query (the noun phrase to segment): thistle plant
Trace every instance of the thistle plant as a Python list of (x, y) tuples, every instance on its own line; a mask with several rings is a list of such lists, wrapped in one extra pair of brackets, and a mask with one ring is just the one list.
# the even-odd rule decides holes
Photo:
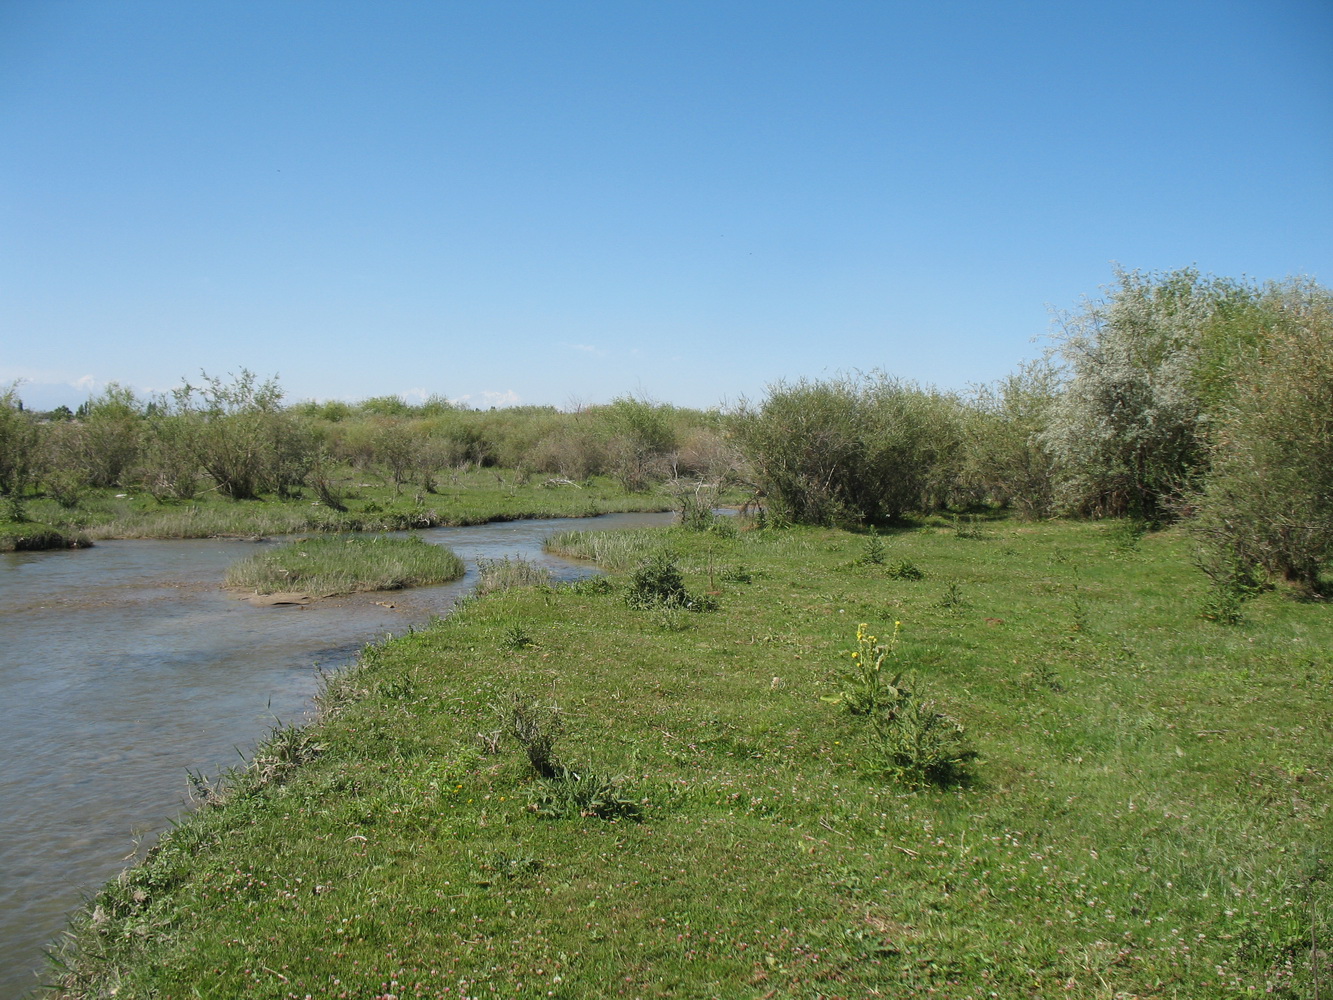
[(895, 621), (892, 634), (887, 643), (881, 643), (864, 622), (857, 626), (856, 648), (849, 653), (850, 666), (842, 672), (843, 690), (839, 695), (826, 700), (845, 704), (850, 712), (857, 715), (893, 718), (911, 696), (902, 685), (903, 669), (897, 669), (890, 680), (890, 671), (899, 664), (897, 649), (902, 628), (901, 621)]
[(881, 643), (864, 622), (857, 627), (856, 648), (848, 654), (852, 665), (843, 672), (844, 689), (839, 696), (825, 700), (845, 704), (851, 713), (870, 719), (871, 766), (876, 771), (911, 788), (965, 784), (971, 777), (967, 769), (979, 756), (967, 742), (963, 726), (937, 708), (933, 700), (912, 700), (912, 693), (903, 684), (904, 669), (898, 669), (898, 647), (902, 629), (902, 621), (895, 621), (889, 641)]

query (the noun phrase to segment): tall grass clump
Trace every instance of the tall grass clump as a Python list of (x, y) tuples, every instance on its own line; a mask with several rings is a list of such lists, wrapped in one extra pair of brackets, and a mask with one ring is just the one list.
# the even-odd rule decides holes
[(389, 590), (442, 583), (460, 578), (464, 572), (463, 562), (452, 550), (425, 542), (418, 537), (394, 538), (383, 536), (335, 536), (299, 540), (242, 560), (228, 569), (224, 586), (267, 594), (299, 590), (323, 597), (366, 591)]
[(505, 556), (498, 559), (482, 559), (478, 561), (479, 579), (476, 593), (485, 594), (514, 587), (549, 586), (552, 580), (552, 575), (549, 568), (524, 558)]
[(617, 571), (627, 570), (653, 555), (662, 547), (662, 535), (653, 529), (631, 529), (619, 531), (567, 531), (554, 534), (544, 544), (546, 551), (565, 557), (589, 560), (608, 570)]

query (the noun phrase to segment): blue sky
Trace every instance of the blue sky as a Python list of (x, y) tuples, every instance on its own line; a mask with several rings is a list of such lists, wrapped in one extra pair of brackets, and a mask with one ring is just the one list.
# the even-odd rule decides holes
[(1113, 263), (1150, 272), (1194, 264), (1212, 274), (1263, 279), (1302, 274), (1333, 283), (1333, 6), (1324, 0), (1098, 3), (684, 1), (398, 2), (0, 0), (0, 384), (19, 379), (28, 406), (75, 405), (112, 379), (150, 394), (204, 371), (278, 374), (291, 399), (440, 394), (475, 405), (597, 403), (628, 393), (699, 408), (760, 398), (773, 380), (871, 368), (952, 389), (999, 378), (1040, 351), (1053, 308), (1068, 309), (1113, 279)]

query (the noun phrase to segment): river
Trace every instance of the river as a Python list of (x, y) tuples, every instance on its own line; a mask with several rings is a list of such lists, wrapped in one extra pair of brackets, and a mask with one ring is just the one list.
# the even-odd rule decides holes
[(0, 998), (15, 1000), (35, 987), (44, 968), (43, 947), (59, 935), (70, 910), (151, 844), (152, 838), (186, 807), (189, 771), (211, 775), (234, 763), (276, 724), (308, 719), (321, 672), (349, 663), (363, 645), (443, 613), (475, 584), (477, 559), (519, 555), (543, 562), (565, 580), (591, 571), (540, 551), (544, 538), (565, 528), (600, 529), (670, 523), (670, 514), (618, 514), (596, 518), (516, 521), (419, 532), (424, 539), (453, 548), (468, 564), (467, 576), (451, 585), (328, 600), (310, 605), (255, 608), (218, 588), (226, 566), (264, 544), (237, 540), (107, 541), (87, 550), (0, 554), (0, 703), (5, 715), (0, 773)]

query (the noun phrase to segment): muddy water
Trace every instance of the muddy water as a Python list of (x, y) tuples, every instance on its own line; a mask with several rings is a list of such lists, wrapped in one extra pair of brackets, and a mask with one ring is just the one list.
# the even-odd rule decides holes
[(443, 613), (476, 582), (476, 559), (518, 555), (540, 560), (566, 579), (589, 571), (540, 552), (545, 536), (568, 527), (607, 528), (667, 523), (671, 515), (635, 514), (576, 520), (519, 521), (421, 532), (426, 540), (453, 548), (469, 564), (466, 578), (452, 585), (338, 599), (303, 607), (254, 608), (217, 588), (227, 565), (265, 544), (230, 540), (105, 542), (92, 549), (70, 552), (0, 554), (0, 875), (0, 998), (19, 998), (39, 983), (43, 946), (61, 932), (67, 912), (124, 864), (185, 807), (188, 771), (215, 774), (270, 731), (277, 720), (297, 723), (309, 715), (320, 672), (348, 663), (362, 645)]

